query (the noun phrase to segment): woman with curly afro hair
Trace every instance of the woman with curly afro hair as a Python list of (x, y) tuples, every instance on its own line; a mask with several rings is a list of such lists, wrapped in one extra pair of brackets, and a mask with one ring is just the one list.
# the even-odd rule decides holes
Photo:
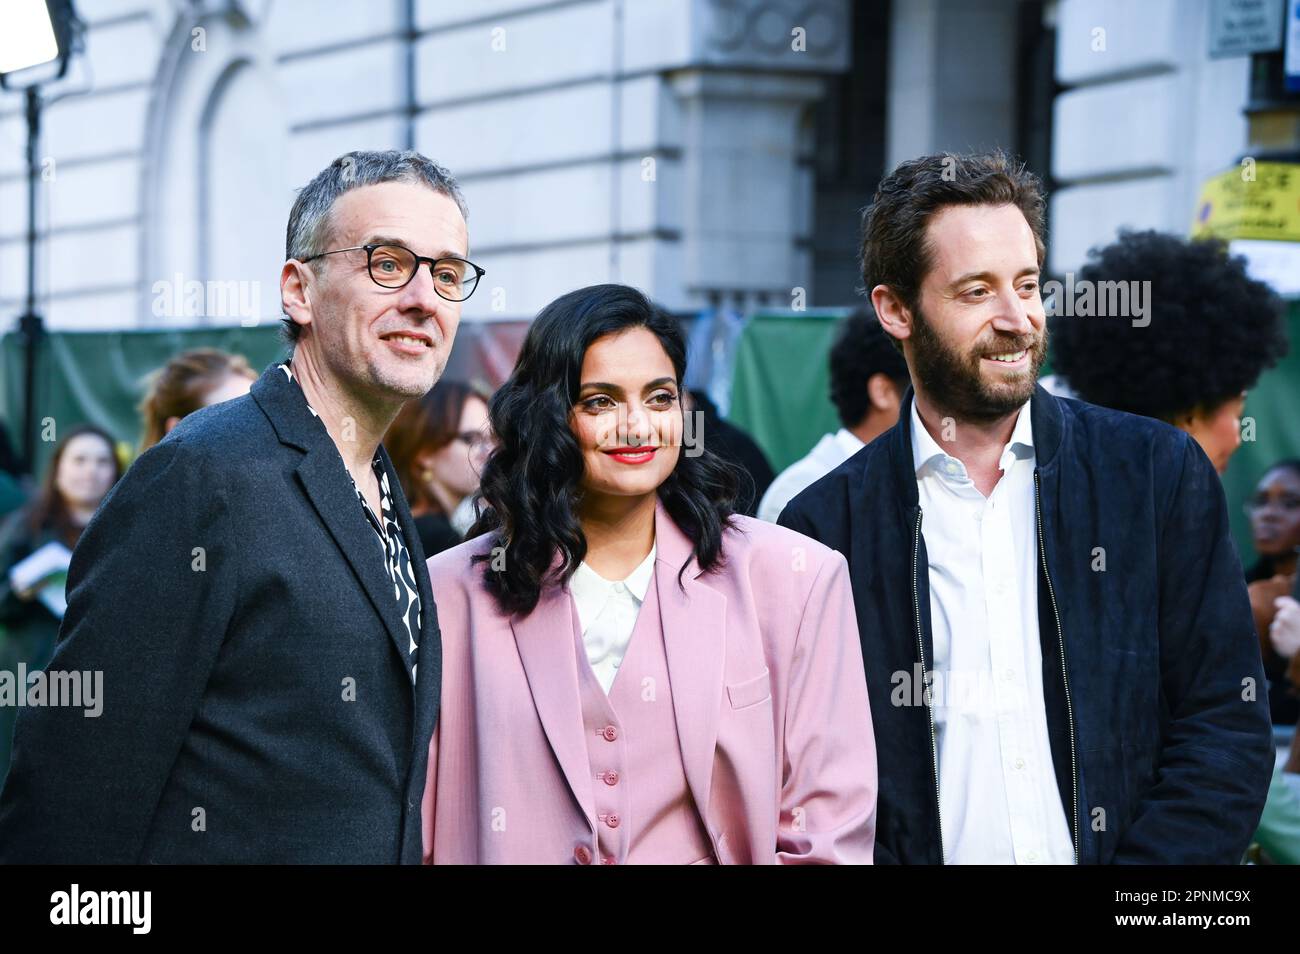
[(1154, 231), (1123, 231), (1116, 242), (1093, 251), (1074, 283), (1149, 282), (1147, 323), (1136, 323), (1123, 317), (1081, 317), (1058, 315), (1050, 320), (1053, 366), (1080, 398), (1091, 403), (1164, 420), (1192, 434), (1221, 474), (1240, 443), (1240, 420), (1246, 392), (1287, 350), (1280, 298), (1266, 285), (1247, 276), (1244, 259), (1230, 256), (1224, 244), (1216, 240), (1188, 240)]
[(469, 541), (428, 560), (443, 645), (440, 718), (430, 749), (423, 809), (425, 857), (431, 863), (677, 864), (868, 863), (873, 859), (876, 780), (874, 734), (846, 561), (839, 553), (793, 531), (734, 512), (738, 475), (712, 449), (718, 434), (703, 432), (685, 393), (686, 343), (678, 323), (632, 287), (608, 284), (571, 291), (545, 307), (532, 324), (512, 374), (492, 399), (489, 418), (500, 443), (485, 464), (480, 489), (487, 506)]

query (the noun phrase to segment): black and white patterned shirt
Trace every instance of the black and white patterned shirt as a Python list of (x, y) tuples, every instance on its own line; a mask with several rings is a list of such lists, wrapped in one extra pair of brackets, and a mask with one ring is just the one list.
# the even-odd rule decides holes
[[(395, 599), (409, 638), (409, 657), (413, 682), (416, 677), (416, 656), (422, 621), (422, 607), (412, 564), (397, 517), (387, 474), (384, 469), (380, 457), (377, 453), (371, 464), (380, 487), (382, 519), (377, 515), (353, 479), (352, 484), (367, 520), (376, 534), (385, 560), (385, 570), (394, 587)], [(280, 364), (288, 379), (297, 383), (288, 365)], [(307, 401), (308, 410), (319, 420), (319, 415)]]

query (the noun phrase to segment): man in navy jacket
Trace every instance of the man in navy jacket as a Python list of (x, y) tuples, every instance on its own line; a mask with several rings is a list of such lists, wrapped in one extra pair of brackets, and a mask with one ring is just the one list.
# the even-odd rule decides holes
[[(879, 774), (876, 859), (888, 863), (1237, 863), (1258, 823), (1274, 757), (1258, 643), (1217, 473), (1193, 439), (1161, 422), (1053, 397), (1034, 382), (1046, 352), (1045, 311), (1041, 295), (1043, 197), (1033, 176), (1001, 154), (982, 156), (935, 155), (906, 162), (883, 180), (863, 224), (863, 276), (880, 322), (905, 353), (913, 384), (895, 427), (793, 500), (779, 521), (842, 552), (849, 561), (877, 743)], [(1120, 315), (1076, 320), (1130, 320)]]

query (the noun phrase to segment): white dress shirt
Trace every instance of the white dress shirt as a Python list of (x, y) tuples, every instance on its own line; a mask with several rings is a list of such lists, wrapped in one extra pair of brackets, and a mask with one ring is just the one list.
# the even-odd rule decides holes
[(1035, 455), (1028, 401), (1021, 410), (1000, 460), (1001, 478), (987, 498), (978, 490), (961, 461), (947, 454), (926, 430), (913, 404), (911, 414), (913, 453), (927, 556), (934, 658), (927, 661), (934, 674), (932, 693), (938, 758), (941, 826), (946, 863), (1073, 864), (1073, 841), (1054, 772), (1044, 705), (1038, 618), (1038, 559), (1033, 478)]
[(756, 512), (759, 519), (775, 523), (785, 506), (796, 496), (813, 483), (829, 473), (864, 447), (864, 443), (846, 428), (840, 428), (836, 433), (824, 435), (809, 454), (789, 466), (776, 477), (765, 493)]
[(569, 581), (569, 588), (577, 609), (582, 636), (591, 668), (606, 693), (610, 691), (629, 644), (638, 614), (653, 577), (656, 548), (653, 544), (650, 552), (640, 565), (623, 581), (609, 581), (600, 576), (583, 561)]

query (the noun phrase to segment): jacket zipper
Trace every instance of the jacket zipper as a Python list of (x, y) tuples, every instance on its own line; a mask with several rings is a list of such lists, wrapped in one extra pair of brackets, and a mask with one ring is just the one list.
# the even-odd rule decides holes
[(1041, 560), (1051, 602), (1057, 630), (1063, 681), (1065, 690), (1071, 751), (1072, 789), (1072, 799), (1073, 809), (1071, 823), (1075, 865), (1079, 865), (1079, 847), (1078, 824), (1079, 809), (1078, 800), (1077, 765), (1074, 724), (1062, 628), (1050, 573), (1047, 564), (1041, 514), (1040, 479), (1036, 468), (1034, 474), (1037, 532)]
[(912, 574), (914, 605), (918, 651), (922, 670), (923, 694), (923, 703), (926, 709), (929, 723), (936, 817), (939, 829), (940, 864), (946, 863), (943, 845), (939, 791), (939, 776), (937, 762), (937, 743), (933, 712), (929, 699), (929, 687), (926, 677), (928, 671), (925, 658), (919, 604), (918, 572), (921, 531), (922, 512), (919, 506), (914, 533), (914, 548)]

